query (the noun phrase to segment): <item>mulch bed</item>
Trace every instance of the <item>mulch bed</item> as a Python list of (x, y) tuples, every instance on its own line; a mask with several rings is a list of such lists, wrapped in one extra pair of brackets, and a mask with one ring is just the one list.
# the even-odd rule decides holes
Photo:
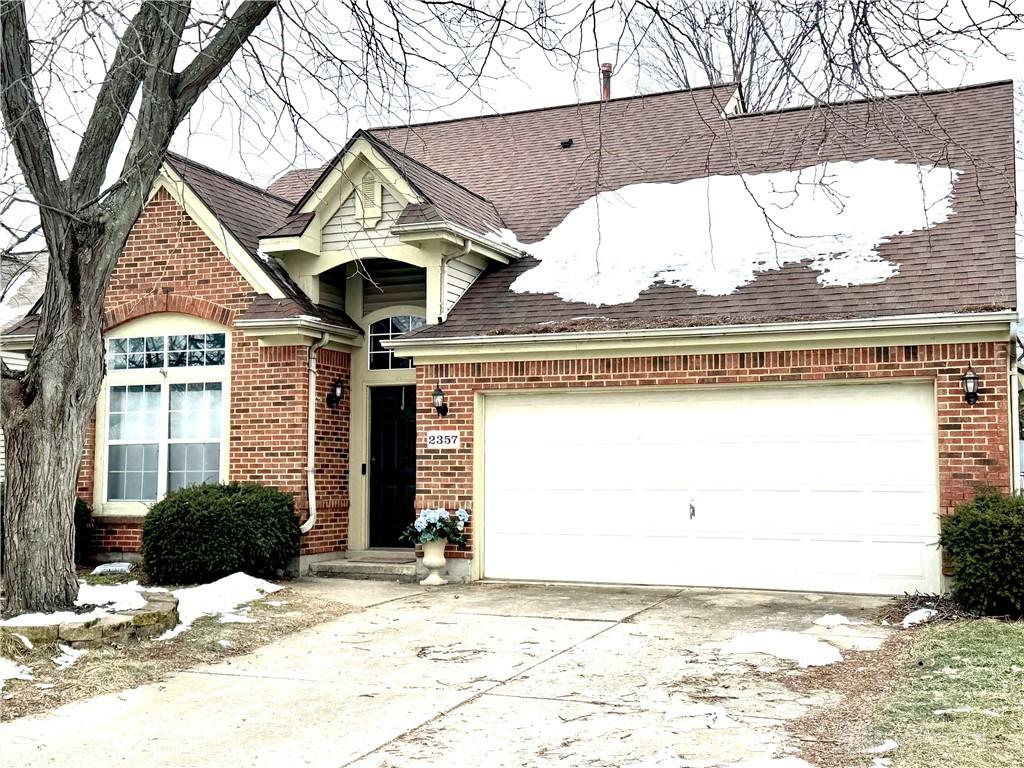
[(786, 728), (794, 743), (800, 744), (800, 757), (819, 768), (847, 768), (870, 763), (870, 758), (862, 753), (866, 745), (867, 731), (877, 707), (895, 684), (908, 658), (912, 644), (912, 633), (895, 631), (878, 650), (866, 652), (845, 651), (843, 662), (809, 669), (783, 679), (784, 684), (793, 691), (803, 694), (826, 692), (840, 695), (843, 699), (833, 706), (815, 707), (802, 717), (788, 722)]

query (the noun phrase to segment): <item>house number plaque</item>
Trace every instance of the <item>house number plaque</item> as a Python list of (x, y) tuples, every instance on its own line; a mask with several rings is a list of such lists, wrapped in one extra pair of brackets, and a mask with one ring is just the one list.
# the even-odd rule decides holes
[(460, 448), (460, 436), (458, 430), (435, 430), (426, 432), (428, 449), (452, 450)]

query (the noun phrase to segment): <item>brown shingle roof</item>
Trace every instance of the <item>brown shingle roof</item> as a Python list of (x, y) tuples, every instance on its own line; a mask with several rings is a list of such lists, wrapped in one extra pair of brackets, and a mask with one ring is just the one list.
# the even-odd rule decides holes
[[(733, 89), (713, 88), (498, 116), (376, 130), (372, 133), (493, 202), (504, 220), (524, 243), (541, 239), (571, 211), (597, 191), (645, 182), (679, 182), (714, 174), (759, 173), (806, 167), (828, 160), (889, 160), (946, 165), (962, 170), (953, 192), (953, 216), (930, 229), (894, 237), (880, 246), (880, 256), (899, 265), (899, 273), (879, 284), (844, 287), (819, 285), (816, 272), (799, 263), (759, 275), (755, 281), (726, 296), (701, 296), (688, 287), (654, 285), (632, 303), (599, 307), (562, 300), (551, 294), (520, 294), (509, 291), (513, 279), (538, 263), (529, 257), (479, 277), (441, 325), (424, 328), (417, 336), (483, 335), (579, 318), (606, 318), (609, 326), (658, 318), (746, 318), (749, 323), (801, 318), (868, 317), (1015, 307), (1013, 107), (1012, 84), (997, 84), (883, 100), (722, 118), (719, 112)], [(573, 147), (563, 150), (559, 140), (573, 138)]]
[(309, 189), (321, 174), (325, 166), (321, 166), (317, 168), (306, 168), (292, 169), (275, 180), (268, 186), (266, 191), (272, 194), (288, 200), (294, 203), (304, 196)]

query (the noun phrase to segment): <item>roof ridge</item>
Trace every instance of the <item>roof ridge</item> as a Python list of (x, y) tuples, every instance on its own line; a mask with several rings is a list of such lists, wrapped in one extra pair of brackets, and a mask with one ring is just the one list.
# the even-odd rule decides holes
[(200, 162), (194, 160), (186, 156), (167, 150), (166, 157), (195, 166), (212, 173), (232, 182), (249, 188), (254, 191), (266, 196), (271, 197), (281, 202), (291, 205), (291, 201), (268, 191), (251, 182), (246, 181), (230, 175), (222, 171)]
[(598, 104), (620, 102), (683, 94), (729, 87), (739, 87), (739, 83), (734, 80), (716, 84), (644, 94), (637, 94), (607, 99), (597, 99), (567, 104), (552, 105), (544, 107), (537, 107), (490, 114), (421, 122), (378, 126), (365, 129), (370, 132), (407, 129), (484, 119), (489, 119), (564, 109), (571, 109)]
[(859, 98), (833, 102), (815, 103), (770, 109), (753, 112), (742, 112), (725, 116), (730, 120), (815, 109), (846, 106), (859, 104), (882, 103), (907, 98), (955, 94), (960, 92), (1013, 84), (1012, 78), (958, 86), (951, 88), (939, 88), (928, 90)]
[(412, 157), (403, 151), (366, 130), (365, 133), (370, 137), (372, 141), (383, 145), (397, 153), (403, 158), (427, 170), (437, 176), (451, 183), (482, 201), (486, 202), (497, 210), (496, 205), (490, 200), (477, 192), (426, 164)]

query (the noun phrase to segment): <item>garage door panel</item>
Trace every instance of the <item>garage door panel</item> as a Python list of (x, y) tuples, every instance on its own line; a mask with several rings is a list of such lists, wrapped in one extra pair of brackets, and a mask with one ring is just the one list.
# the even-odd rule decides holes
[[(870, 592), (933, 591), (939, 587), (939, 556), (931, 546), (937, 537), (937, 512), (934, 395), (930, 385), (903, 384), (571, 393), (487, 397), (485, 425), (484, 573), (487, 577)], [(691, 499), (697, 514), (688, 515)]]

